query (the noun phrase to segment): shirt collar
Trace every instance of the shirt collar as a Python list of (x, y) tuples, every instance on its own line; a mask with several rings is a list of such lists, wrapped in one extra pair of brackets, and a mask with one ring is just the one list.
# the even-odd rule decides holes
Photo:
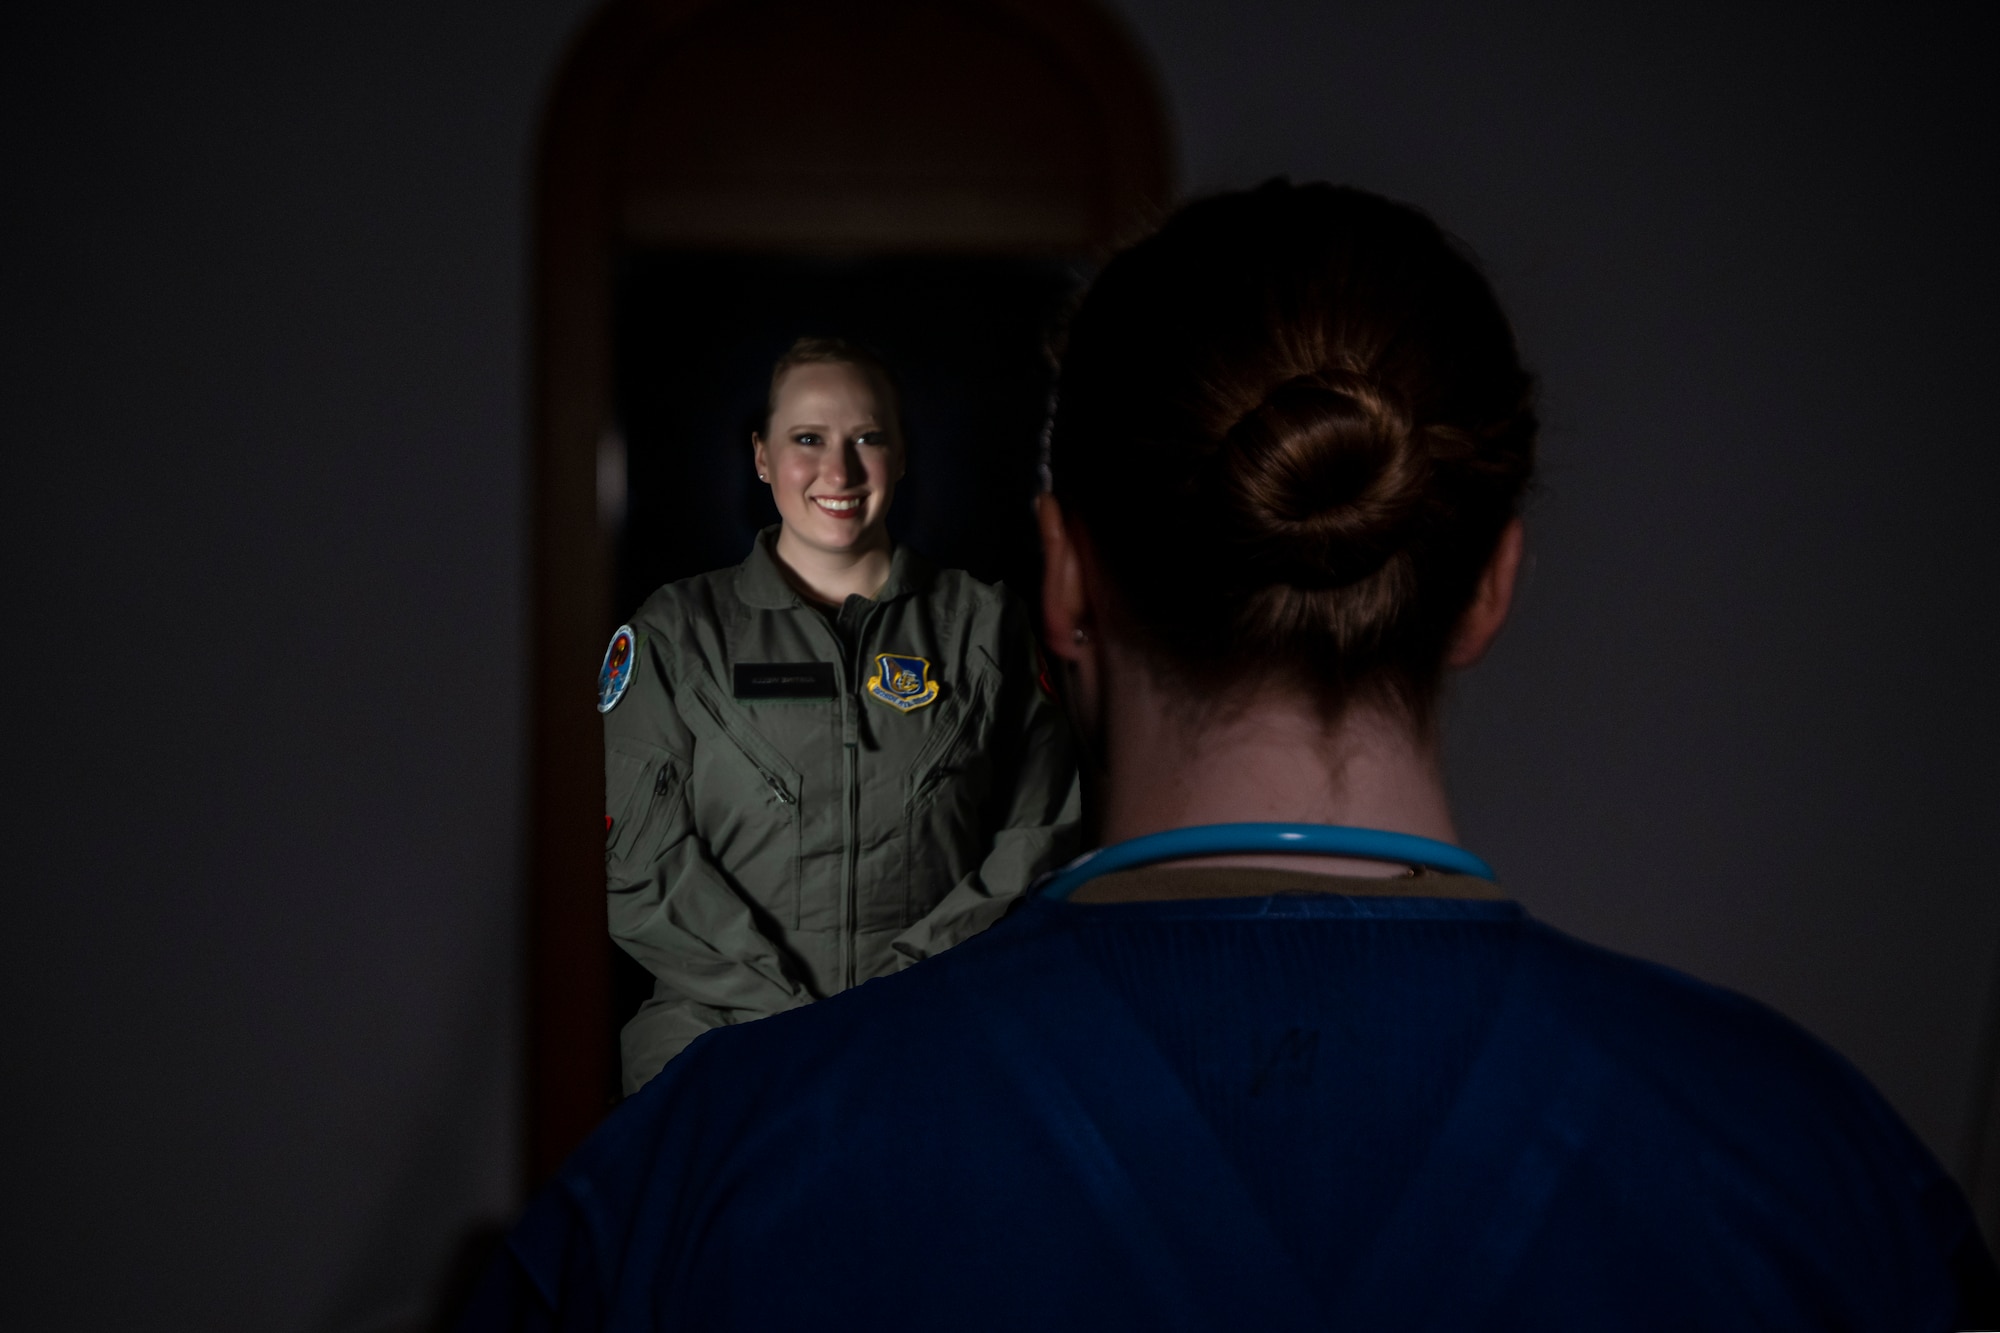
[[(786, 578), (773, 550), (781, 525), (771, 525), (758, 533), (748, 556), (738, 568), (736, 582), (738, 596), (745, 605), (761, 609), (778, 610), (804, 607), (805, 603)], [(931, 564), (904, 543), (898, 542), (893, 549), (890, 573), (875, 600), (882, 603), (921, 592), (928, 585), (932, 572)]]

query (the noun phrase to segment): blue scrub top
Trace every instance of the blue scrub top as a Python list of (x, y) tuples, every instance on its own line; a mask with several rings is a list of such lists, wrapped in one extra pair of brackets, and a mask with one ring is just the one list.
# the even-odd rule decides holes
[(1960, 1193), (1863, 1078), (1820, 1042), (1753, 1001), (1563, 936), (1507, 901), (1320, 894), (1101, 905), (1031, 901), (994, 929), (932, 960), (811, 1007), (705, 1036), (616, 1112), (530, 1208), (481, 1290), (467, 1329), (1033, 1329), (1946, 1329), (2000, 1326), (2000, 1284)]

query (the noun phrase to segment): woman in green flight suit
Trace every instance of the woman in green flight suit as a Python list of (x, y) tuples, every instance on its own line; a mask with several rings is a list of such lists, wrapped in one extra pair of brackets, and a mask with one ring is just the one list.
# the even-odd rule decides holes
[(884, 522), (906, 461), (896, 396), (884, 367), (863, 350), (832, 339), (802, 339), (775, 365), (764, 431), (752, 438), (758, 476), (772, 487), (782, 523), (761, 533), (743, 564), (661, 587), (613, 637), (599, 682), (606, 729), (607, 881), (612, 936), (655, 977), (654, 993), (623, 1030), (624, 1087), (634, 1091), (704, 1030), (789, 1009), (914, 963), (995, 922), (1035, 877), (1074, 854), (1079, 810), (1066, 721), (1046, 689), (1024, 611), (1003, 589), (930, 564), (889, 539)]

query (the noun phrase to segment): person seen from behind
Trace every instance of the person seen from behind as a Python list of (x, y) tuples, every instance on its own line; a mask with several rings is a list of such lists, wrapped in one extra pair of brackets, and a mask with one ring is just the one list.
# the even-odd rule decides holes
[(487, 1281), (469, 1328), (1129, 1330), (1758, 1329), (1943, 1330), (2000, 1325), (1994, 1268), (1959, 1192), (1873, 1089), (1836, 1054), (1756, 1002), (1568, 937), (1530, 918), (1457, 843), (1439, 760), (1437, 708), (1447, 675), (1480, 659), (1507, 621), (1537, 436), (1530, 381), (1492, 289), (1464, 252), (1417, 210), (1354, 189), (1278, 183), (1191, 204), (1104, 269), (1071, 322), (1050, 440), (1044, 615), (1084, 752), (1095, 762), (1098, 851), (1046, 880), (997, 926), (928, 961), (796, 1012), (705, 1036), (613, 1115), (532, 1207)]

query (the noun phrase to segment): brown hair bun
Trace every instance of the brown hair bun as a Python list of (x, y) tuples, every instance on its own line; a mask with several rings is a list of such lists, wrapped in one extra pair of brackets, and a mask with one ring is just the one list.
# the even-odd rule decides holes
[(1393, 555), (1417, 514), (1428, 475), (1427, 459), (1411, 440), (1408, 415), (1363, 377), (1321, 371), (1281, 382), (1227, 431), (1217, 456), (1223, 489), (1239, 528), (1245, 571), (1264, 581), (1307, 589), (1342, 588), (1375, 573)]
[(1396, 699), (1421, 721), (1430, 716), (1451, 636), (1532, 475), (1536, 428), (1531, 385), (1498, 300), (1468, 255), (1420, 212), (1360, 190), (1280, 182), (1191, 204), (1104, 267), (1070, 323), (1048, 441), (1053, 491), (1085, 528), (1153, 660), (1207, 692), (1274, 672), (1305, 679), (1332, 709), (1362, 690)]

